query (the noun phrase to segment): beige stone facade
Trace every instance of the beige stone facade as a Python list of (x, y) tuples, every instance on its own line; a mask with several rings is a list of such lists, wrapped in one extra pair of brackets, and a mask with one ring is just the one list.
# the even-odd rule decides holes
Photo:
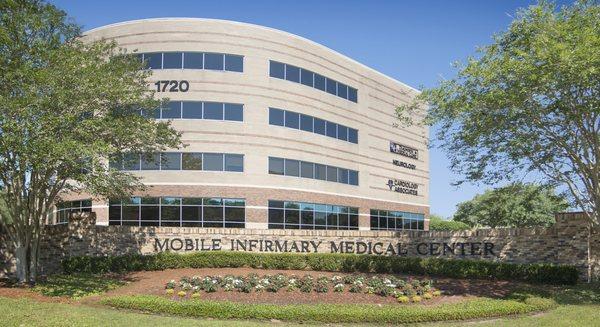
[[(175, 119), (172, 126), (183, 132), (183, 141), (189, 146), (175, 151), (236, 153), (244, 155), (244, 172), (182, 171), (139, 171), (152, 196), (162, 196), (242, 198), (246, 200), (246, 229), (267, 229), (267, 214), (268, 200), (285, 200), (358, 207), (360, 230), (369, 230), (369, 209), (393, 210), (424, 214), (427, 219), (429, 212), (429, 158), (426, 143), (428, 132), (427, 127), (396, 128), (394, 114), (396, 106), (407, 103), (417, 95), (418, 91), (321, 45), (288, 33), (260, 26), (227, 21), (204, 19), (148, 19), (114, 24), (86, 32), (87, 40), (106, 39), (114, 40), (129, 52), (145, 53), (179, 51), (233, 54), (243, 56), (243, 72), (219, 71), (204, 69), (155, 69), (149, 81), (149, 88), (158, 80), (189, 81), (189, 90), (185, 92), (161, 92), (156, 95), (175, 101), (205, 101), (244, 104), (243, 122), (188, 119)], [(269, 156), (300, 160), (350, 169), (359, 172), (359, 186), (312, 179), (268, 174)], [(300, 130), (269, 124), (269, 107), (283, 109), (333, 122), (358, 130), (358, 144)], [(306, 85), (268, 76), (270, 60), (286, 63), (307, 69), (357, 89), (358, 99), (356, 103)], [(393, 192), (387, 184), (390, 178), (415, 183), (418, 195)], [(93, 200), (99, 225), (108, 225), (108, 209), (106, 200)], [(390, 141), (418, 150), (418, 159), (390, 152)], [(416, 166), (412, 169), (393, 164), (394, 159)]]

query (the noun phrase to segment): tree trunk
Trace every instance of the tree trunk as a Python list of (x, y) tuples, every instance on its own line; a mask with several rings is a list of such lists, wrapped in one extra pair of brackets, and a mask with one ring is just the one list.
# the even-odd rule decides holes
[(16, 268), (18, 283), (23, 285), (29, 281), (30, 265), (28, 253), (28, 247), (21, 244), (18, 244), (15, 248)]

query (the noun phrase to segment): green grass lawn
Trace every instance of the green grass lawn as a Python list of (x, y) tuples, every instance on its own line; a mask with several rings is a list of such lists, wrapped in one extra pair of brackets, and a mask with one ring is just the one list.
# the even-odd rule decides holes
[(58, 275), (50, 276), (47, 280), (36, 285), (33, 290), (47, 296), (55, 296), (68, 297), (74, 299), (79, 299), (86, 296), (97, 295), (116, 288), (125, 284), (125, 281), (120, 279), (107, 276), (92, 275), (86, 274), (76, 274), (72, 275)]

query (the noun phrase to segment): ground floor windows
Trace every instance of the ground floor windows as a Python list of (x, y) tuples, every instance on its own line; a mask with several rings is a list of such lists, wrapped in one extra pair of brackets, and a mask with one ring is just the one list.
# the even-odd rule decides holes
[(72, 213), (81, 212), (92, 212), (92, 203), (91, 199), (83, 199), (85, 200), (80, 200), (61, 202), (56, 205), (56, 209), (55, 214), (56, 216), (55, 223), (58, 224), (68, 223), (69, 218)]
[(422, 214), (397, 211), (375, 210), (373, 208), (370, 212), (370, 222), (371, 230), (424, 230), (424, 215)]
[(143, 226), (184, 227), (212, 227), (245, 228), (245, 199), (219, 198), (193, 198), (171, 197), (133, 197), (122, 201), (111, 200), (109, 204), (109, 225)]
[(352, 185), (358, 185), (358, 171), (326, 165), (303, 161), (273, 157), (269, 157), (269, 174), (281, 175), (316, 179)]
[(301, 229), (334, 230), (358, 230), (358, 208), (352, 207), (300, 202), (268, 200), (268, 229)]

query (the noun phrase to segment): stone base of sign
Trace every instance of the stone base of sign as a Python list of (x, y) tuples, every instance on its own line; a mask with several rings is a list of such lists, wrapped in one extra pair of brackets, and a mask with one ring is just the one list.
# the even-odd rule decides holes
[[(49, 274), (61, 272), (60, 259), (72, 256), (100, 256), (130, 254), (149, 254), (167, 250), (177, 252), (208, 251), (232, 251), (318, 253), (348, 253), (483, 260), (516, 263), (548, 263), (572, 265), (579, 268), (583, 282), (591, 275), (600, 280), (600, 229), (589, 228), (583, 215), (570, 213), (556, 215), (556, 225), (550, 228), (501, 228), (456, 232), (434, 231), (407, 231), (399, 232), (377, 231), (326, 231), (201, 228), (137, 227), (96, 225), (94, 213), (81, 213), (73, 216), (68, 224), (48, 226), (41, 247), (40, 274)], [(0, 248), (0, 255), (5, 265), (0, 274), (9, 274), (15, 270), (6, 249)]]

